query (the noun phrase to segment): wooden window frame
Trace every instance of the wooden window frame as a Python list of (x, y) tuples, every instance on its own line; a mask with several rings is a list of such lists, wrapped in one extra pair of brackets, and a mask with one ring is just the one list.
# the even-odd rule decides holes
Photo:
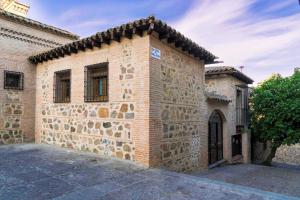
[[(103, 62), (105, 63), (100, 63), (92, 65), (85, 66), (85, 70), (84, 75), (85, 73), (84, 86), (84, 101), (87, 102), (108, 102), (109, 100), (109, 66), (108, 62)], [(106, 80), (105, 88), (104, 90), (106, 94), (101, 96), (96, 94), (100, 92), (99, 89), (100, 86), (98, 85), (95, 87), (96, 80), (100, 81), (101, 79)], [(94, 72), (97, 74), (93, 74), (93, 70), (99, 70), (99, 72)], [(104, 69), (103, 72), (101, 72), (101, 69)]]
[[(71, 82), (72, 82), (71, 78), (72, 76), (71, 69), (66, 69), (68, 70), (63, 70), (54, 72), (53, 90), (53, 102), (56, 103), (70, 103), (71, 101)], [(61, 83), (62, 82), (67, 80), (69, 80), (69, 97), (68, 97), (65, 95), (63, 95), (63, 90), (58, 88)], [(69, 76), (65, 78), (60, 77), (58, 76), (62, 76), (67, 73), (69, 74)], [(68, 87), (65, 88), (68, 89)]]
[[(238, 133), (242, 131), (243, 131), (243, 129), (249, 126), (249, 120), (250, 122), (249, 115), (249, 99), (248, 86), (246, 85), (236, 85), (236, 126), (236, 132)], [(240, 102), (238, 102), (238, 93), (240, 93)]]
[[(23, 72), (19, 72), (11, 71), (4, 70), (4, 89), (15, 90), (24, 90), (24, 74)], [(19, 82), (18, 86), (9, 86), (7, 82), (7, 77), (9, 74), (16, 75), (20, 77), (18, 81)]]

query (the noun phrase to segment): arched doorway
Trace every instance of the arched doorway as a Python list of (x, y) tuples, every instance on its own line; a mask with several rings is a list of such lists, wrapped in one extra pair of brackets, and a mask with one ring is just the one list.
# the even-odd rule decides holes
[(219, 112), (218, 111), (214, 111), (211, 115), (209, 119), (208, 126), (209, 131), (208, 129), (209, 134), (208, 143), (209, 163), (210, 165), (215, 163), (223, 159), (223, 127), (222, 118)]

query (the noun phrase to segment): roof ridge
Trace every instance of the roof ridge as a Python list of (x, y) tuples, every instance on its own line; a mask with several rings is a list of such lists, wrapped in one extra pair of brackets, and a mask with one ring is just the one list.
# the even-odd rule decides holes
[(0, 8), (0, 16), (2, 16), (8, 18), (13, 21), (14, 21), (35, 27), (35, 28), (44, 29), (50, 32), (63, 35), (73, 39), (78, 39), (79, 37), (79, 36), (68, 31), (51, 25), (48, 25), (38, 21), (12, 13), (4, 10)]
[(212, 66), (208, 67), (205, 67), (205, 75), (207, 76), (223, 74), (228, 74), (233, 76), (240, 80), (241, 80), (249, 84), (252, 84), (254, 81), (252, 79), (242, 72), (238, 70), (233, 66)]
[[(214, 60), (218, 58), (213, 54), (197, 44), (179, 32), (160, 20), (155, 18), (152, 14), (150, 17), (144, 18), (139, 19), (110, 28), (100, 32), (98, 32), (88, 37), (69, 43), (57, 48), (30, 57), (29, 60), (34, 63), (42, 62), (51, 59), (61, 57), (66, 54), (76, 53), (80, 50), (84, 51), (86, 48), (101, 47), (102, 43), (110, 44), (112, 40), (120, 42), (121, 37), (126, 37), (132, 40), (132, 35), (138, 35), (142, 37), (145, 30), (150, 34), (154, 31), (158, 33), (160, 41), (161, 40), (166, 38), (168, 43), (175, 43), (175, 48), (180, 48), (184, 51), (200, 59), (205, 61), (206, 64), (215, 62)], [(53, 55), (50, 53), (55, 53), (57, 50), (59, 55)]]

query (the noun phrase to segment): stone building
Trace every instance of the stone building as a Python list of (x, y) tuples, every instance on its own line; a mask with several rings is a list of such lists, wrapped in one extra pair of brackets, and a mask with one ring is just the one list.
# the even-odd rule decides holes
[[(36, 67), (28, 61), (28, 57), (33, 54), (60, 46), (64, 44), (73, 41), (79, 37), (66, 31), (32, 20), (16, 14), (11, 13), (0, 8), (0, 94), (0, 144), (27, 142), (32, 142), (35, 138), (34, 132), (35, 120), (35, 104), (36, 72)], [(17, 1), (0, 1), (1, 8), (7, 8), (10, 12), (12, 7), (4, 5)]]
[[(209, 135), (212, 142), (209, 142), (213, 149), (217, 146), (216, 152), (218, 152), (220, 147), (223, 151), (223, 159), (230, 163), (235, 162), (243, 162), (247, 163), (251, 162), (251, 135), (249, 130), (248, 101), (249, 94), (248, 89), (248, 84), (252, 84), (253, 80), (241, 72), (232, 67), (224, 66), (219, 67), (206, 67), (205, 74), (206, 89), (208, 98), (207, 103), (209, 120), (212, 120), (214, 124), (217, 118), (222, 125), (218, 128), (213, 128), (213, 123), (209, 129)], [(211, 133), (220, 131), (223, 135), (223, 136), (215, 136)], [(218, 145), (214, 145), (215, 139), (217, 142)], [(223, 162), (222, 158), (219, 158), (220, 162)], [(222, 141), (218, 141), (220, 137)]]
[[(37, 66), (36, 111), (36, 120), (35, 125), (36, 141), (76, 149), (83, 150), (134, 161), (149, 166), (162, 166), (179, 171), (186, 171), (212, 166), (226, 160), (232, 162), (232, 158), (241, 159), (245, 162), (249, 162), (249, 134), (247, 134), (246, 113), (247, 103), (246, 99), (247, 84), (254, 82), (243, 74), (232, 68), (224, 68), (220, 71), (205, 71), (204, 65), (215, 63), (216, 56), (194, 43), (164, 23), (152, 17), (119, 26), (91, 36), (30, 57), (30, 61)], [(241, 103), (238, 111), (236, 107), (237, 103)], [(233, 153), (231, 140), (235, 144)], [(219, 136), (219, 141), (213, 138)]]
[(21, 3), (16, 0), (0, 0), (0, 9), (2, 9), (14, 14), (19, 15), (25, 17), (26, 17), (29, 9), (29, 6)]
[[(195, 169), (212, 167), (225, 161), (230, 163), (238, 161), (249, 162), (250, 136), (247, 130), (247, 85), (253, 81), (242, 73), (231, 67), (205, 68), (205, 65), (215, 63), (216, 56), (185, 37), (169, 26), (153, 17), (137, 20), (79, 40), (77, 36), (71, 33), (0, 9), (0, 81), (0, 144), (5, 144), (35, 141), (119, 158), (134, 161), (147, 166), (160, 166), (179, 171), (190, 171)], [(4, 4), (1, 0), (2, 9)]]

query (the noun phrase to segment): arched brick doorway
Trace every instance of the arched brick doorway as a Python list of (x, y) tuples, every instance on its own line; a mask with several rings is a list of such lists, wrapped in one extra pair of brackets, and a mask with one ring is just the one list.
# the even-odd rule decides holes
[(219, 112), (218, 111), (214, 111), (211, 115), (209, 119), (208, 126), (208, 138), (208, 150), (209, 156), (208, 154), (209, 161), (209, 165), (213, 164), (223, 159), (223, 125), (222, 118)]

